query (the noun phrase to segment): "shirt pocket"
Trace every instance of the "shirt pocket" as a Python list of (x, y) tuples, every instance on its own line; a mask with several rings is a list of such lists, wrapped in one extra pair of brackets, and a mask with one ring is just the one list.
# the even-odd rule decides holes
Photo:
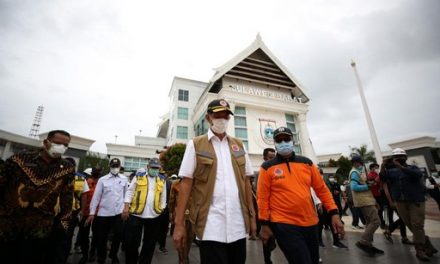
[(208, 178), (209, 175), (213, 165), (213, 158), (197, 155), (197, 165), (194, 174), (194, 178), (199, 181), (203, 182), (207, 182)]
[(104, 193), (108, 193), (112, 192), (113, 188), (113, 184), (110, 182), (107, 181), (103, 183), (103, 189)]

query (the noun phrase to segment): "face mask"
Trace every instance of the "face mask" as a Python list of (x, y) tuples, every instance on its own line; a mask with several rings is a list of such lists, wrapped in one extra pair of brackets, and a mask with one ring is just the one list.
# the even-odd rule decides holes
[(275, 143), (275, 147), (277, 151), (280, 155), (285, 156), (291, 154), (293, 151), (293, 141), (283, 141), (279, 143)]
[(151, 167), (148, 171), (148, 175), (151, 177), (155, 177), (158, 176), (159, 173), (159, 169), (151, 169)]
[(51, 146), (50, 147), (47, 151), (48, 155), (52, 158), (59, 158), (64, 154), (67, 149), (67, 147), (62, 144), (58, 144), (54, 143), (51, 142)]
[(402, 164), (402, 166), (406, 164), (406, 159), (398, 159), (396, 160), (401, 166)]
[(329, 182), (335, 182), (335, 179), (333, 178), (329, 178)]
[(222, 134), (226, 132), (228, 125), (229, 120), (223, 119), (224, 118), (214, 119), (213, 117), (212, 122), (213, 123), (211, 127), (212, 131), (218, 134)]
[(120, 172), (120, 168), (116, 167), (118, 168), (111, 168), (110, 170), (111, 174), (116, 175)]
[(374, 172), (378, 174), (379, 174), (380, 170), (379, 169), (375, 169)]
[(363, 169), (363, 165), (359, 165), (356, 167), (355, 168), (358, 172), (362, 173)]

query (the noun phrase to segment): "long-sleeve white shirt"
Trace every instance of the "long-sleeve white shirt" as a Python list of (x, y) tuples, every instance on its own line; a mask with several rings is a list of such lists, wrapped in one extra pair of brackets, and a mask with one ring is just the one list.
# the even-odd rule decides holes
[(109, 173), (99, 179), (95, 189), (95, 191), (91, 201), (90, 208), (90, 215), (95, 215), (97, 208), (99, 205), (98, 216), (114, 216), (122, 213), (124, 206), (124, 197), (128, 187), (128, 178), (121, 174), (113, 175)]
[[(137, 213), (133, 215), (143, 218), (155, 218), (159, 216), (154, 209), (154, 199), (156, 184), (156, 177), (146, 176), (148, 181), (148, 191), (146, 204), (142, 214), (138, 215)], [(134, 177), (130, 184), (130, 185), (125, 196), (125, 203), (131, 203), (137, 184), (137, 177)], [(163, 210), (166, 206), (166, 201), (167, 195), (166, 188), (166, 184), (165, 182), (160, 203)]]

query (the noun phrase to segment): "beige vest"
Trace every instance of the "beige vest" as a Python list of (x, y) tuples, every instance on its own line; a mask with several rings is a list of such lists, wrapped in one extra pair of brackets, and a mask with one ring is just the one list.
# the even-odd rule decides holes
[[(193, 139), (196, 154), (197, 164), (193, 176), (193, 184), (191, 192), (192, 199), (189, 202), (189, 218), (192, 224), (194, 233), (200, 238), (203, 238), (204, 231), (213, 194), (216, 177), (217, 167), (217, 158), (214, 149), (206, 134)], [(234, 137), (227, 136), (231, 155), (232, 164), (238, 187), (241, 207), (247, 232), (249, 229), (249, 209), (247, 203), (245, 191), (245, 166), (246, 160), (242, 142)]]
[[(370, 189), (369, 189), (365, 191), (357, 192), (352, 189), (351, 189), (353, 200), (354, 205), (355, 207), (359, 207), (375, 205), (376, 201)], [(360, 176), (359, 184), (366, 184), (367, 180), (367, 177), (364, 171)], [(351, 182), (351, 176), (354, 171), (358, 173), (358, 171), (354, 169), (352, 169), (349, 174), (350, 180), (350, 184)]]

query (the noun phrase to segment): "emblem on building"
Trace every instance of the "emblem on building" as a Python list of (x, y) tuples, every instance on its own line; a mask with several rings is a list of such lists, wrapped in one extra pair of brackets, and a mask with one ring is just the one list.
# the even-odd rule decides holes
[(272, 120), (264, 119), (259, 118), (260, 126), (260, 133), (263, 140), (266, 144), (271, 145), (274, 143), (273, 138), (273, 133), (276, 128), (276, 121)]

